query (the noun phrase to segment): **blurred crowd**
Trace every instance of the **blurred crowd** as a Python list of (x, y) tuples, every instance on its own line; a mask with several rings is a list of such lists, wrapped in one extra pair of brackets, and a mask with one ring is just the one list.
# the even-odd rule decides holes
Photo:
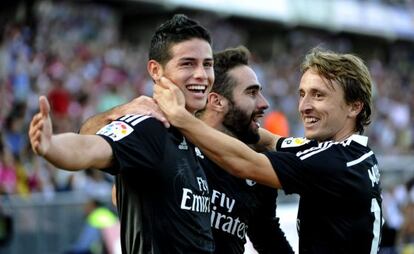
[[(28, 123), (37, 109), (38, 95), (47, 95), (51, 104), (55, 132), (76, 131), (87, 118), (143, 94), (152, 95), (152, 82), (146, 72), (147, 43), (132, 43), (121, 38), (118, 15), (108, 7), (96, 6), (85, 8), (65, 3), (55, 4), (46, 2), (36, 7), (36, 27), (28, 27), (23, 24), (11, 23), (6, 27), (0, 46), (0, 124), (1, 129), (0, 156), (0, 193), (29, 193), (33, 191), (60, 190), (82, 188), (86, 181), (97, 181), (101, 178), (106, 181), (106, 176), (98, 177), (92, 172), (83, 179), (57, 171), (32, 154), (27, 137)], [(374, 81), (374, 112), (372, 124), (365, 133), (371, 137), (371, 144), (378, 154), (389, 153), (407, 154), (414, 150), (414, 45), (391, 43), (385, 47), (373, 47), (364, 50), (358, 47), (358, 40), (322, 32), (294, 29), (277, 33), (265, 42), (257, 40), (241, 28), (223, 19), (211, 19), (209, 15), (200, 15), (197, 19), (211, 30), (214, 40), (214, 49), (218, 50), (241, 44), (247, 45), (252, 51), (253, 66), (264, 88), (264, 92), (271, 105), (269, 111), (282, 111), (289, 121), (290, 135), (302, 136), (303, 132), (297, 112), (297, 86), (300, 76), (299, 66), (303, 56), (313, 47), (319, 46), (342, 52), (354, 52), (361, 55), (369, 67)], [(259, 44), (271, 44), (261, 49)]]
[[(65, 3), (44, 2), (36, 6), (36, 27), (30, 27), (20, 23), (9, 23), (4, 31), (0, 47), (0, 194), (28, 196), (33, 192), (42, 192), (47, 197), (58, 191), (82, 190), (95, 197), (106, 196), (110, 193), (112, 179), (96, 170), (76, 174), (58, 170), (38, 157), (34, 156), (28, 143), (27, 132), (30, 119), (37, 110), (38, 95), (46, 94), (51, 104), (55, 133), (78, 130), (82, 122), (91, 116), (143, 94), (151, 96), (152, 82), (146, 72), (147, 43), (130, 43), (120, 35), (118, 14), (107, 7), (98, 6), (80, 7)], [(373, 149), (379, 154), (386, 153), (406, 154), (414, 152), (414, 46), (407, 43), (389, 43), (384, 46), (360, 47), (357, 41), (364, 41), (363, 37), (353, 38), (331, 34), (327, 32), (293, 29), (285, 31), (281, 30), (265, 42), (250, 36), (243, 28), (221, 19), (211, 19), (211, 15), (200, 15), (197, 19), (212, 31), (215, 51), (241, 44), (247, 45), (252, 51), (253, 66), (264, 89), (272, 110), (283, 112), (289, 121), (291, 135), (302, 136), (303, 132), (297, 113), (297, 86), (300, 76), (299, 65), (305, 53), (315, 46), (319, 46), (342, 52), (351, 52), (359, 54), (369, 66), (374, 82), (374, 110), (373, 121), (366, 134), (370, 136)], [(260, 48), (265, 43), (266, 47)]]
[(414, 178), (410, 178), (407, 182), (393, 186), (391, 186), (383, 191), (383, 210), (385, 221), (383, 228), (382, 241), (383, 245), (380, 254), (394, 254), (398, 253), (405, 254), (410, 254), (414, 253)]

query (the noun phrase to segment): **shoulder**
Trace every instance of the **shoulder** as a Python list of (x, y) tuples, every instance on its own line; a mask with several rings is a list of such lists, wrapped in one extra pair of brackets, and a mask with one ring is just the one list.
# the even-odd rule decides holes
[(122, 122), (135, 129), (140, 128), (142, 128), (146, 126), (150, 126), (156, 128), (159, 126), (162, 126), (161, 122), (160, 122), (153, 117), (148, 115), (124, 115), (116, 120), (115, 122)]
[(161, 122), (150, 116), (146, 115), (125, 115), (101, 128), (96, 134), (109, 137), (114, 141), (117, 141), (126, 137), (132, 134), (143, 133), (147, 133), (149, 134), (154, 133), (158, 133), (165, 129)]
[(368, 146), (367, 147), (368, 139), (366, 136), (357, 135), (353, 135), (345, 140), (340, 142), (328, 141), (317, 143), (317, 145), (311, 147), (297, 152), (296, 155), (298, 157), (302, 160), (311, 159), (316, 159), (320, 158), (323, 165), (329, 166), (330, 162), (337, 161), (347, 161), (353, 158), (357, 158), (361, 156), (369, 156), (374, 154)]

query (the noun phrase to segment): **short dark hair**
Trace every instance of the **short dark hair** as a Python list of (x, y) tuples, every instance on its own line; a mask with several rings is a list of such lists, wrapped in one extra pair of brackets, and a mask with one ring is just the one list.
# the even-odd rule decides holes
[(313, 48), (310, 53), (306, 55), (301, 67), (302, 73), (304, 73), (309, 69), (311, 69), (330, 82), (334, 81), (343, 88), (346, 103), (350, 103), (358, 101), (363, 102), (363, 108), (356, 118), (356, 131), (362, 134), (365, 126), (369, 125), (371, 121), (372, 105), (372, 79), (368, 69), (363, 60), (356, 56), (351, 54), (341, 54), (319, 48)]
[(150, 43), (149, 56), (149, 60), (155, 60), (162, 65), (166, 64), (172, 57), (170, 50), (173, 45), (190, 39), (197, 38), (204, 40), (211, 44), (212, 42), (209, 32), (195, 20), (193, 20), (182, 14), (176, 14), (170, 19), (159, 26), (155, 32), (152, 38)]
[(214, 54), (214, 65), (215, 81), (212, 88), (211, 92), (215, 92), (221, 95), (227, 99), (233, 102), (232, 93), (236, 84), (236, 80), (229, 76), (229, 73), (233, 68), (244, 65), (248, 65), (249, 63), (250, 52), (245, 46), (240, 46), (235, 48), (231, 48), (218, 52)]

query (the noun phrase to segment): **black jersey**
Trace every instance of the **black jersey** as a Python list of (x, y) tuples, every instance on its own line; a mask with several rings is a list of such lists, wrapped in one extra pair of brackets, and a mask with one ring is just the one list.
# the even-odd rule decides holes
[(148, 116), (132, 115), (126, 115), (104, 127), (97, 133), (106, 139), (112, 147), (115, 165), (110, 169), (116, 175), (118, 211), (121, 222), (121, 246), (124, 254), (149, 253), (212, 253), (214, 246), (210, 224), (210, 193), (205, 174), (196, 157), (194, 146), (188, 142), (176, 128), (172, 127), (167, 129), (157, 120)]
[(379, 169), (375, 155), (367, 145), (368, 138), (360, 135), (354, 135), (342, 142), (329, 141), (320, 143), (297, 138), (280, 139), (276, 147), (279, 152), (269, 152), (265, 153), (270, 160), (284, 190), (287, 194), (296, 193), (300, 195), (299, 208), (297, 222), (299, 237), (299, 250), (300, 254), (311, 253), (319, 254), (330, 253), (339, 253), (368, 254), (377, 253), (382, 223), (381, 197), (379, 181), (380, 177)]
[(211, 191), (211, 224), (215, 245), (215, 253), (222, 254), (240, 254), (244, 253), (244, 246), (247, 233), (256, 250), (260, 253), (281, 253), (279, 254), (293, 253), (292, 249), (285, 237), (284, 233), (280, 228), (279, 220), (276, 216), (276, 206), (277, 190), (255, 183), (254, 181), (241, 179), (231, 175), (222, 169), (202, 154), (198, 148), (196, 148), (196, 153), (199, 157), (207, 177)]

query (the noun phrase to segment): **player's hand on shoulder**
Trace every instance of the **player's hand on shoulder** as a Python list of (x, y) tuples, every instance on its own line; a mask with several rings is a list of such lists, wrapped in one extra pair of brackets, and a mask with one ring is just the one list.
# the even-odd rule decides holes
[(115, 110), (118, 110), (117, 115), (125, 115), (129, 114), (142, 115), (149, 115), (153, 117), (162, 122), (165, 127), (169, 129), (170, 125), (167, 119), (154, 99), (147, 96), (139, 96), (131, 101), (116, 108)]

